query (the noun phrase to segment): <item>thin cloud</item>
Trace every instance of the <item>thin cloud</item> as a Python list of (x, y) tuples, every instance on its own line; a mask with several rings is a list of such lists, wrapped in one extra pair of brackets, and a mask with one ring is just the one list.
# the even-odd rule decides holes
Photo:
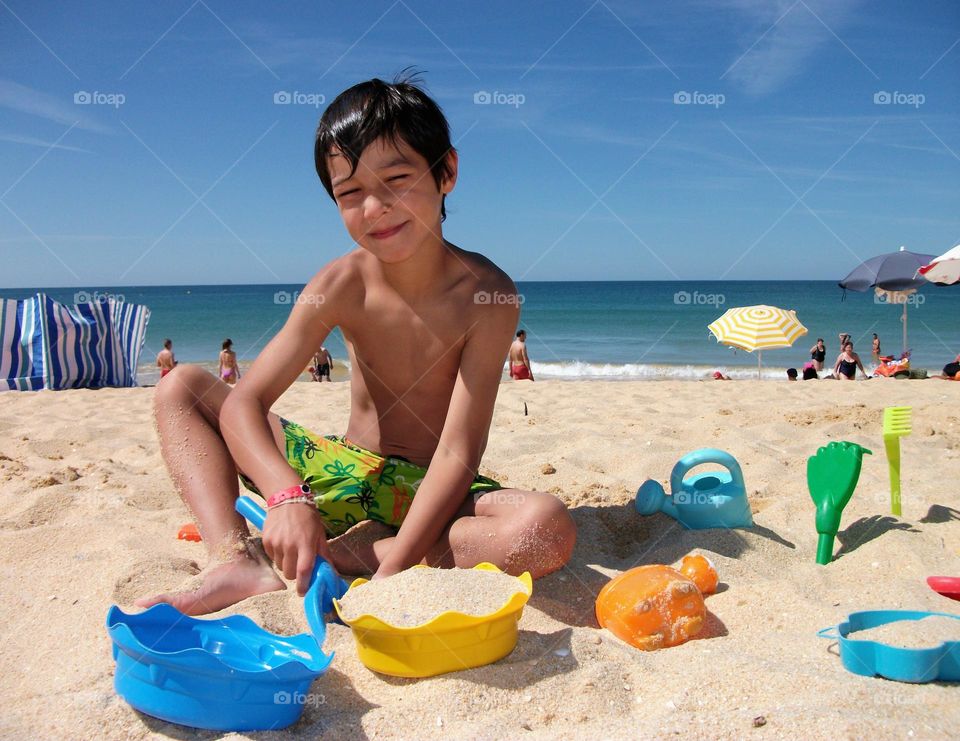
[[(749, 94), (762, 95), (775, 92), (802, 72), (809, 59), (824, 45), (832, 42), (842, 49), (842, 42), (837, 39), (863, 0), (727, 0), (725, 4), (753, 21), (750, 35), (743, 38), (743, 46), (722, 76), (732, 81)], [(858, 61), (852, 55), (848, 61), (857, 66)]]
[(0, 141), (39, 147), (46, 149), (57, 149), (92, 154), (91, 150), (60, 144), (50, 141), (46, 141), (32, 137), (0, 132)]
[(63, 98), (39, 91), (12, 81), (0, 78), (0, 107), (16, 111), (68, 126), (75, 124), (77, 128), (100, 134), (114, 134), (114, 130), (95, 121), (81, 112), (81, 107)]

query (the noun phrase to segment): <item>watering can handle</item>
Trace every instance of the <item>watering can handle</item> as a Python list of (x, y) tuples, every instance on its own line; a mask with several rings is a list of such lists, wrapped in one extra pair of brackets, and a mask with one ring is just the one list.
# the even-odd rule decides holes
[(727, 468), (730, 472), (733, 485), (745, 490), (745, 486), (741, 469), (735, 458), (727, 452), (718, 449), (704, 448), (689, 453), (679, 460), (672, 470), (670, 483), (671, 493), (681, 492), (683, 479), (687, 472), (691, 469), (702, 464), (713, 463), (719, 464)]

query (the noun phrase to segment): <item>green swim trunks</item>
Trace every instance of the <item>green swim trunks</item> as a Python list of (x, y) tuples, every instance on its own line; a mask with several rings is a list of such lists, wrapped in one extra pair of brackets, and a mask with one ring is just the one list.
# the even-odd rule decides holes
[[(362, 520), (375, 520), (394, 527), (400, 526), (427, 471), (401, 457), (384, 457), (351, 444), (342, 436), (319, 436), (288, 420), (280, 418), (286, 441), (286, 457), (291, 466), (311, 489), (319, 512), (331, 537), (341, 534)], [(478, 474), (468, 489), (474, 495), (503, 488), (498, 482)], [(240, 479), (247, 489), (260, 494), (253, 482), (241, 474)]]

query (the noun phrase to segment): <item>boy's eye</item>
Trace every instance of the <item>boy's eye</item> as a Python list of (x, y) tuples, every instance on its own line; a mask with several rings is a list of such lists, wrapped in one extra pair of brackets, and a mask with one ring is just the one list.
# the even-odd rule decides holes
[(406, 174), (402, 174), (400, 175), (396, 175), (389, 178), (387, 179), (390, 181), (395, 181), (407, 177), (407, 175)]
[(341, 192), (337, 197), (341, 199), (359, 192), (359, 189), (353, 189)]

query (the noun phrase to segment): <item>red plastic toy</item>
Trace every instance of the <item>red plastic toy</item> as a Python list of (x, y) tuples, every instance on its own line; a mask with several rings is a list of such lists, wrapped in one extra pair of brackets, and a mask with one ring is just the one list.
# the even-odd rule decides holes
[(197, 527), (194, 523), (188, 523), (181, 527), (178, 533), (178, 539), (196, 542), (200, 542), (202, 539)]
[(960, 600), (960, 577), (931, 576), (927, 578), (928, 585), (935, 591), (942, 595), (955, 600)]

